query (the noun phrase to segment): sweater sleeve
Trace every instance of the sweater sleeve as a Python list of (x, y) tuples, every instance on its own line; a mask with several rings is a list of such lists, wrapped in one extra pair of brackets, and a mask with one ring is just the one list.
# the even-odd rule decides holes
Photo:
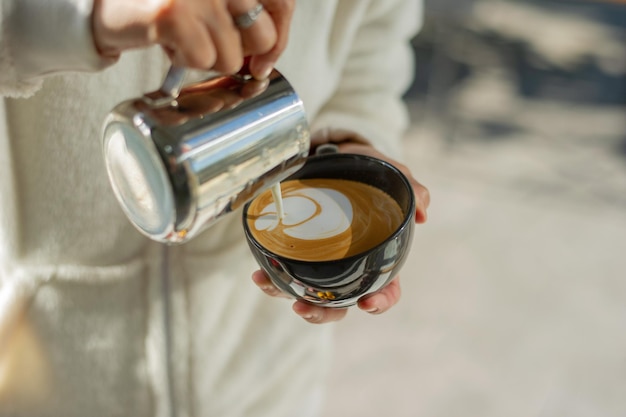
[(329, 129), (334, 131), (338, 129), (349, 137), (351, 131), (369, 141), (377, 148), (390, 156), (398, 157), (401, 139), (408, 124), (408, 114), (402, 96), (413, 78), (413, 55), (410, 42), (421, 24), (422, 10), (420, 0), (373, 0), (363, 17), (362, 23), (356, 31), (335, 93), (320, 111), (312, 127), (314, 131)]
[(0, 95), (4, 96), (21, 97), (31, 95), (40, 87), (42, 76), (63, 71), (93, 71), (101, 69), (113, 63), (111, 59), (101, 57), (98, 53), (92, 37), (91, 18), (93, 0), (0, 0)]

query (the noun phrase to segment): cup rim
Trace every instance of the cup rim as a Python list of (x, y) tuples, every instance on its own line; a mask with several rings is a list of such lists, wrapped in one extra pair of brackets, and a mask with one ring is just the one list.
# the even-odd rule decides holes
[[(276, 253), (262, 246), (255, 238), (248, 225), (247, 218), (247, 211), (252, 201), (247, 202), (244, 206), (242, 215), (243, 219), (244, 230), (247, 240), (267, 256), (276, 259), (298, 265), (328, 265), (346, 262), (353, 262), (380, 249), (386, 243), (398, 237), (410, 225), (414, 218), (416, 206), (413, 188), (407, 177), (396, 167), (390, 163), (382, 159), (367, 155), (350, 153), (333, 153), (331, 154), (325, 154), (315, 155), (308, 157), (305, 166), (311, 161), (314, 163), (321, 159), (355, 159), (369, 161), (383, 166), (393, 172), (401, 181), (409, 193), (409, 203), (410, 209), (405, 215), (398, 228), (380, 243), (368, 249), (350, 256), (337, 259), (327, 260), (306, 260), (290, 258)], [(287, 181), (298, 175), (298, 171), (282, 181)]]

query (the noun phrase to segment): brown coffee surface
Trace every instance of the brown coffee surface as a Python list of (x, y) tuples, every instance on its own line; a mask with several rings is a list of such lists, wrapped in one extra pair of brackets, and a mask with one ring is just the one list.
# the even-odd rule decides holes
[[(246, 219), (251, 234), (261, 245), (272, 252), (287, 258), (308, 261), (320, 261), (340, 259), (361, 253), (374, 247), (381, 243), (399, 228), (403, 220), (403, 213), (398, 203), (384, 191), (370, 185), (355, 181), (339, 179), (305, 179), (285, 181), (281, 184), (285, 216), (282, 222), (278, 218), (270, 190), (266, 191), (257, 197), (249, 206)], [(304, 234), (308, 234), (307, 238), (296, 237), (300, 230), (304, 230)], [(318, 238), (315, 234), (318, 229), (325, 236)], [(298, 207), (298, 212), (294, 213), (294, 207)]]

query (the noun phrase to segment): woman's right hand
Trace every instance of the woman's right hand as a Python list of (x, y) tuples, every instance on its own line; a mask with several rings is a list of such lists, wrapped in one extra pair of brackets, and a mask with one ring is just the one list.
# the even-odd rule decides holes
[(252, 56), (251, 71), (255, 77), (262, 78), (267, 75), (286, 44), (294, 0), (262, 0), (261, 4), (265, 6), (254, 23), (246, 28), (236, 27), (234, 18), (253, 10), (258, 4), (256, 0), (95, 0), (93, 12), (93, 35), (96, 46), (103, 56), (116, 56), (126, 50), (159, 44), (163, 47), (174, 65), (184, 67), (218, 71), (224, 73), (234, 73), (242, 67), (245, 56)]

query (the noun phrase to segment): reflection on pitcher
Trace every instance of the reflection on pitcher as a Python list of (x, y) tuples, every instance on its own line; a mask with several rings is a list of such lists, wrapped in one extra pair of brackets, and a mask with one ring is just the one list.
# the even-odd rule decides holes
[(137, 99), (134, 104), (138, 110), (144, 111), (151, 117), (164, 126), (178, 126), (193, 118), (206, 117), (221, 111), (234, 109), (246, 100), (254, 98), (264, 92), (270, 83), (269, 79), (259, 80), (237, 76), (230, 76), (206, 80), (182, 89), (179, 96), (169, 101), (164, 105), (154, 106), (150, 104), (150, 97), (158, 94), (158, 92), (149, 93), (143, 98)]
[[(264, 189), (280, 181), (302, 166), (309, 151), (309, 129), (302, 102), (287, 80), (274, 69), (267, 79), (260, 81), (247, 76), (218, 76), (186, 86), (173, 96), (168, 95), (169, 89), (165, 88), (119, 104), (106, 119), (104, 131), (104, 151), (108, 174), (115, 193), (125, 213), (138, 230), (155, 240), (168, 243), (181, 243), (191, 239), (198, 233), (255, 196)], [(170, 76), (180, 77), (180, 72), (171, 70), (163, 86), (177, 83), (169, 81)]]

